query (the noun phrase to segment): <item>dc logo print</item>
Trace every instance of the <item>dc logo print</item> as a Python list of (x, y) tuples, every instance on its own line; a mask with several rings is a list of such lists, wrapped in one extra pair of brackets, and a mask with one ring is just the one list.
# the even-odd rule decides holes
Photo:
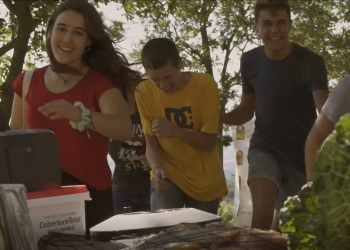
[(165, 114), (167, 119), (176, 123), (178, 127), (182, 128), (187, 129), (193, 130), (192, 111), (191, 107), (184, 107), (179, 109), (173, 108), (166, 108), (165, 110)]

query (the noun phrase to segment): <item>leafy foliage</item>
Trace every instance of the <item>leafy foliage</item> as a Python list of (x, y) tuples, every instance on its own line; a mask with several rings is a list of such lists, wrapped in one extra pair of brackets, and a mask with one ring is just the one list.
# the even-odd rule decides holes
[[(291, 197), (285, 202), (284, 207), (281, 211), (280, 217), (281, 223), (281, 231), (288, 234), (289, 245), (292, 250), (316, 250), (316, 236), (309, 233), (306, 229), (308, 219), (311, 214), (309, 209), (317, 209), (318, 196), (313, 193), (312, 187), (312, 183), (308, 183), (307, 185), (303, 187), (299, 195)], [(300, 198), (304, 196), (304, 199)]]
[(350, 114), (342, 117), (335, 127), (335, 130), (328, 141), (324, 145), (317, 158), (314, 168), (315, 175), (314, 180), (314, 184), (310, 183), (303, 188), (298, 196), (289, 198), (281, 211), (281, 231), (288, 234), (290, 246), (292, 250), (317, 249), (317, 250), (336, 249), (343, 249), (344, 246), (350, 246), (350, 237), (349, 233), (350, 227), (350, 195), (350, 158), (349, 154), (350, 150)]
[[(40, 61), (43, 57), (44, 39), (45, 28), (49, 15), (57, 4), (57, 2), (51, 1), (2, 1), (8, 9), (8, 11), (5, 16), (5, 22), (1, 29), (0, 42), (1, 45), (0, 52), (1, 59), (0, 64), (1, 72), (0, 79), (2, 83), (0, 90), (1, 92), (1, 101), (0, 105), (6, 119), (10, 117), (13, 94), (11, 84), (22, 70), (23, 66), (30, 68), (34, 66), (31, 62), (25, 63), (26, 55), (28, 54), (27, 60), (34, 57), (36, 61)], [(11, 51), (13, 48), (13, 55), (8, 63), (8, 57), (7, 52)]]
[(221, 202), (218, 210), (218, 214), (225, 222), (229, 222), (233, 223), (233, 208), (232, 204), (225, 202)]
[(348, 56), (350, 52), (350, 28), (349, 24), (350, 18), (350, 14), (349, 10), (350, 6), (350, 1), (291, 1), (292, 9), (295, 14), (291, 36), (291, 40), (311, 49), (316, 52), (322, 55), (326, 63), (329, 76), (329, 79), (337, 79), (342, 76), (350, 74), (350, 61)]

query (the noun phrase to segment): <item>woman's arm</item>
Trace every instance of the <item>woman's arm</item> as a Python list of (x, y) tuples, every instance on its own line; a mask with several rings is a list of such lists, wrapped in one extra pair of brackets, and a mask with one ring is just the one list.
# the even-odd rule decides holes
[(102, 135), (113, 140), (124, 141), (130, 140), (132, 136), (132, 124), (127, 106), (125, 101), (121, 93), (118, 89), (113, 88), (108, 90), (102, 94), (99, 100), (99, 107), (102, 113), (96, 112), (92, 112), (92, 120), (96, 127), (95, 129), (92, 124), (89, 127)]
[(318, 117), (311, 130), (308, 136), (305, 147), (305, 160), (307, 177), (307, 181), (312, 181), (313, 179), (313, 166), (317, 156), (318, 152), (321, 148), (322, 145), (328, 136), (330, 135), (334, 128), (334, 123), (332, 123), (322, 112)]
[[(92, 123), (88, 127), (94, 130), (104, 136), (113, 140), (122, 141), (128, 141), (132, 136), (132, 123), (128, 111), (126, 103), (120, 91), (113, 87), (102, 94), (99, 100), (99, 107), (102, 112), (97, 112), (91, 111), (92, 121), (95, 125), (95, 128)], [(61, 99), (49, 102), (38, 108), (39, 112), (53, 120), (56, 119), (60, 119), (64, 118), (76, 123), (82, 122), (82, 113), (80, 109), (67, 101)]]

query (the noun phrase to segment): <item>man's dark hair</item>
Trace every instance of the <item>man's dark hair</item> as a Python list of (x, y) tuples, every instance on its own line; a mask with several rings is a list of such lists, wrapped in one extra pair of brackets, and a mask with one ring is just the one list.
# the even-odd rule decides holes
[(170, 62), (173, 66), (177, 68), (180, 58), (179, 52), (174, 42), (167, 38), (156, 38), (148, 41), (144, 46), (141, 53), (141, 61), (143, 66), (147, 69), (151, 69), (155, 70), (160, 68), (164, 66)]
[(291, 20), (291, 13), (289, 1), (285, 0), (286, 1), (280, 0), (258, 0), (255, 5), (254, 12), (255, 17), (255, 21), (258, 22), (260, 12), (264, 10), (268, 10), (272, 12), (273, 13), (277, 10), (285, 10), (287, 13), (289, 20)]

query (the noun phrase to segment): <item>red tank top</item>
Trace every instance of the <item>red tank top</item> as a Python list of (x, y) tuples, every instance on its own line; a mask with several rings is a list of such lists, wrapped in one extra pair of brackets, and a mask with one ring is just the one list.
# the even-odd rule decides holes
[[(94, 70), (89, 70), (80, 82), (67, 92), (56, 94), (47, 90), (44, 81), (44, 75), (48, 66), (37, 69), (33, 75), (26, 99), (27, 103), (27, 122), (29, 127), (35, 129), (48, 129), (54, 132), (57, 138), (59, 149), (61, 168), (89, 186), (101, 190), (108, 189), (111, 185), (111, 172), (107, 161), (108, 147), (109, 139), (90, 129), (90, 139), (85, 131), (81, 132), (71, 127), (67, 119), (55, 120), (50, 119), (37, 110), (41, 106), (48, 102), (55, 100), (63, 99), (73, 104), (77, 101), (82, 102), (84, 106), (98, 112), (100, 111), (98, 102), (102, 94), (106, 91), (112, 88), (117, 88), (114, 84), (103, 75)], [(13, 83), (13, 91), (22, 98), (22, 88), (24, 73), (21, 73)]]

